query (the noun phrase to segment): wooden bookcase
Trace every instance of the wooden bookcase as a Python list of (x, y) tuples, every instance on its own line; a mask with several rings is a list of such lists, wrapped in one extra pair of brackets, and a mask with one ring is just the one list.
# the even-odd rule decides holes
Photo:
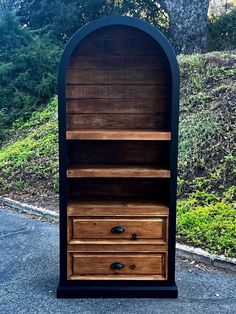
[(59, 69), (59, 135), (60, 157), (60, 281), (57, 293), (57, 297), (177, 297), (177, 288), (175, 282), (175, 235), (176, 179), (178, 120), (179, 76), (175, 54), (164, 36), (157, 30), (145, 22), (127, 17), (106, 17), (90, 23), (77, 32), (66, 46)]

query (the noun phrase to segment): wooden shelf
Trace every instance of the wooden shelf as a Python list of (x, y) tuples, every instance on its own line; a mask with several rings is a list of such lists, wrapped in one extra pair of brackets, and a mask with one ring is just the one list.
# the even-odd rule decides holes
[(169, 208), (165, 203), (161, 203), (155, 200), (146, 199), (130, 198), (122, 198), (118, 197), (106, 198), (84, 198), (80, 197), (79, 199), (74, 199), (68, 200), (67, 207), (67, 216), (92, 217), (123, 217), (127, 216), (138, 217), (151, 217), (168, 216), (169, 212)]
[(82, 164), (69, 168), (67, 171), (67, 178), (82, 178), (87, 177), (94, 178), (92, 177), (123, 178), (127, 177), (132, 178), (170, 178), (170, 170), (158, 167), (152, 166), (141, 166), (119, 165), (105, 165), (101, 164), (97, 165), (91, 164)]
[(136, 130), (106, 129), (108, 130), (102, 129), (82, 129), (80, 130), (71, 130), (66, 132), (66, 136), (67, 140), (142, 140), (157, 141), (155, 140), (163, 141), (167, 141), (171, 140), (171, 132), (154, 130)]

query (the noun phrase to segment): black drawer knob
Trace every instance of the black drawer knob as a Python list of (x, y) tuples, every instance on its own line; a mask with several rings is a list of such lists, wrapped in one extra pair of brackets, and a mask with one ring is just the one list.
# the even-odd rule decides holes
[(117, 227), (113, 227), (111, 230), (112, 233), (116, 233), (119, 234), (124, 232), (125, 230), (125, 229), (119, 226), (115, 226)]
[(120, 262), (115, 262), (111, 264), (111, 268), (116, 270), (120, 270), (120, 269), (124, 268), (124, 265)]

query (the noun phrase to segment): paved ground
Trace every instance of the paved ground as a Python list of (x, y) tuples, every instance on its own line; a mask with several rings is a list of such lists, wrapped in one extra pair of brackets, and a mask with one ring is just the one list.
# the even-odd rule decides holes
[(194, 267), (187, 262), (177, 262), (177, 282), (179, 290), (179, 299), (82, 299), (56, 300), (55, 293), (58, 281), (58, 226), (47, 222), (42, 222), (14, 212), (3, 209), (0, 212), (0, 245), (1, 249), (0, 262), (0, 314), (35, 313), (110, 313), (143, 313), (147, 314), (156, 313), (183, 313), (187, 314), (192, 313), (236, 314), (236, 275), (211, 270), (206, 271)]

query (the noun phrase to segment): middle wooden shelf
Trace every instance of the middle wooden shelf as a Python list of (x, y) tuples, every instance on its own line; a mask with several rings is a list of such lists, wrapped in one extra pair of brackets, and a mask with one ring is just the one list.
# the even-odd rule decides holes
[(106, 177), (109, 178), (170, 178), (170, 171), (171, 170), (151, 165), (150, 166), (144, 165), (136, 165), (134, 166), (122, 164), (123, 165), (92, 164), (79, 164), (71, 166), (67, 170), (67, 178), (84, 178), (88, 177), (95, 178), (93, 177), (102, 178)]

